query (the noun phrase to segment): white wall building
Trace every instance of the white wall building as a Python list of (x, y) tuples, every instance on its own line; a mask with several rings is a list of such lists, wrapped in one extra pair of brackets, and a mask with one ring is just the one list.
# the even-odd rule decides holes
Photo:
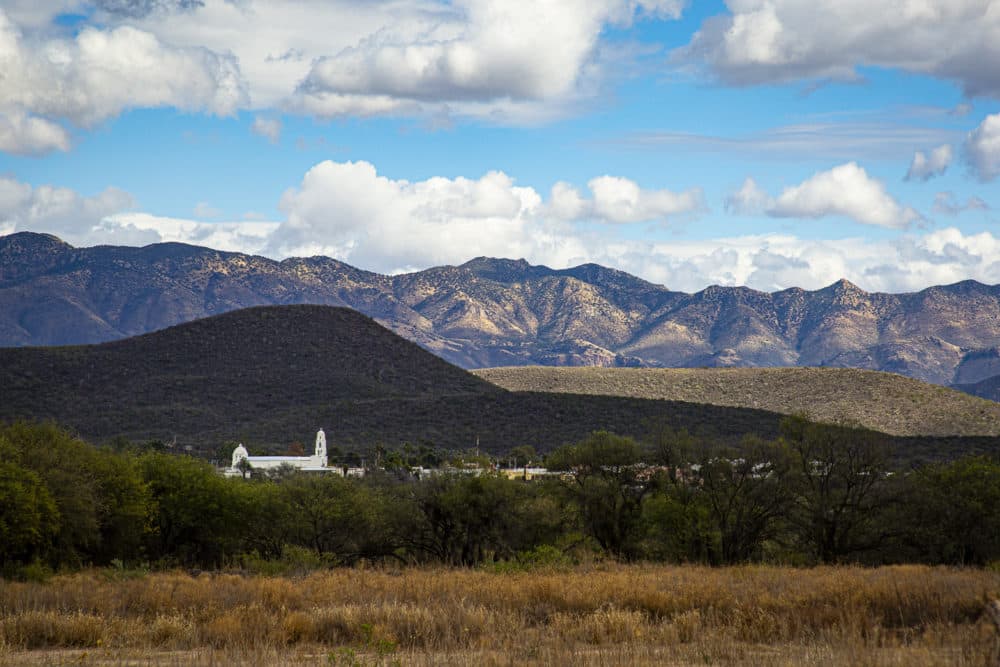
[(286, 466), (290, 466), (298, 471), (344, 474), (343, 469), (328, 466), (327, 447), (325, 432), (321, 428), (317, 433), (314, 454), (310, 456), (250, 456), (242, 442), (233, 450), (231, 465), (223, 471), (226, 476), (242, 476), (244, 472), (244, 461), (249, 464), (249, 475), (255, 470), (271, 470)]

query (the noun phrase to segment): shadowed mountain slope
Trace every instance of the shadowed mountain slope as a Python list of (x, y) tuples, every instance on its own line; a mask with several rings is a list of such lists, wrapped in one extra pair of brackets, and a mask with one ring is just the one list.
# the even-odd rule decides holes
[(1000, 287), (968, 281), (909, 294), (868, 293), (844, 280), (814, 292), (795, 288), (769, 294), (742, 287), (713, 286), (694, 294), (678, 293), (622, 272), (592, 264), (559, 270), (515, 260), (478, 258), (465, 263), (391, 277), (360, 270), (328, 257), (294, 258), (282, 261), (173, 243), (142, 247), (75, 248), (50, 235), (21, 233), (0, 237), (0, 346), (80, 344), (113, 340), (244, 307), (305, 303), (352, 307), (453, 363), (467, 368), (528, 365), (693, 367), (814, 366), (851, 367), (889, 371), (940, 384), (967, 383), (995, 374), (990, 350), (1000, 345)]
[(230, 439), (269, 449), (309, 439), (319, 426), (326, 428), (333, 445), (366, 449), (378, 444), (428, 443), (449, 448), (468, 448), (479, 442), (486, 451), (503, 451), (519, 444), (530, 444), (543, 451), (601, 428), (641, 437), (652, 424), (665, 421), (714, 438), (734, 442), (746, 432), (773, 437), (780, 416), (764, 411), (614, 397), (511, 393), (440, 359), (351, 309), (320, 306), (282, 306), (244, 309), (127, 339), (92, 346), (0, 348), (0, 419), (52, 419), (98, 442), (121, 436), (139, 440), (159, 439), (209, 452)]
[(719, 369), (626, 369), (524, 367), (484, 369), (473, 373), (510, 391), (540, 391), (670, 400), (759, 409), (786, 414), (802, 412), (819, 421), (832, 422), (842, 421), (899, 436), (932, 435), (1000, 436), (1000, 404), (978, 398), (950, 389), (887, 373), (852, 369), (813, 368)]
[(1000, 402), (1000, 375), (989, 377), (973, 383), (955, 384), (952, 388), (966, 393), (992, 401)]

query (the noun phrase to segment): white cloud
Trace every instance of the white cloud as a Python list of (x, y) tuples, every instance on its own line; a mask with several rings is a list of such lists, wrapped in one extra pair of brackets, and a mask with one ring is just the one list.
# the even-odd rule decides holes
[(541, 3), (506, 0), (418, 0), (414, 2), (347, 0), (204, 0), (203, 5), (186, 11), (158, 12), (127, 17), (105, 13), (99, 16), (113, 23), (122, 21), (152, 33), (171, 44), (235, 54), (248, 85), (252, 109), (283, 108), (323, 117), (362, 116), (395, 113), (476, 117), (496, 123), (536, 123), (572, 111), (571, 102), (593, 91), (594, 82), (617, 73), (609, 55), (627, 48), (600, 40), (606, 26), (624, 25), (643, 17), (678, 18), (688, 0), (547, 0)]
[(768, 194), (759, 187), (753, 178), (748, 176), (739, 190), (731, 194), (726, 198), (725, 207), (728, 212), (741, 215), (756, 215), (764, 213), (773, 206), (774, 201)]
[[(202, 245), (218, 249), (255, 253), (264, 249), (279, 223), (259, 220), (232, 222), (206, 222), (164, 217), (133, 211), (135, 202), (131, 195), (116, 188), (108, 188), (94, 196), (84, 196), (70, 189), (48, 185), (34, 186), (9, 178), (0, 177), (0, 235), (24, 231), (35, 231), (51, 233), (74, 245), (89, 246), (101, 244), (138, 245), (173, 241)], [(219, 212), (202, 203), (195, 207), (197, 216)]]
[[(91, 239), (90, 244), (103, 243), (119, 243), (131, 245), (141, 245), (164, 242), (179, 242), (209, 247), (219, 250), (258, 254), (264, 250), (270, 238), (281, 223), (264, 221), (206, 222), (158, 216), (139, 212), (114, 214), (103, 219), (88, 232)], [(133, 241), (122, 241), (123, 238), (142, 239)]]
[(921, 217), (915, 210), (901, 205), (887, 193), (883, 183), (868, 176), (865, 170), (852, 162), (816, 174), (797, 186), (786, 188), (767, 211), (768, 215), (775, 217), (818, 218), (830, 216), (845, 216), (859, 223), (897, 229), (905, 228)]
[(705, 208), (703, 195), (700, 189), (694, 189), (679, 193), (666, 190), (643, 190), (634, 182), (628, 179), (606, 175), (591, 180), (587, 184), (593, 194), (593, 209), (596, 216), (600, 219), (617, 223), (626, 223), (657, 220), (662, 220), (671, 216), (698, 211)]
[(190, 111), (203, 111), (222, 115), (231, 114), (246, 104), (247, 98), (236, 61), (230, 56), (222, 56), (203, 48), (176, 48), (162, 42), (150, 33), (127, 26), (110, 29), (84, 28), (72, 39), (27, 38), (4, 12), (0, 10), (0, 112), (5, 117), (0, 126), (0, 138), (7, 151), (25, 153), (68, 148), (69, 140), (65, 130), (52, 120), (65, 119), (78, 126), (87, 127), (111, 117), (128, 108), (167, 106)]
[(552, 244), (558, 243), (558, 235), (532, 225), (529, 220), (542, 201), (533, 189), (516, 187), (507, 175), (493, 171), (476, 180), (435, 178), (414, 183), (389, 179), (376, 173), (375, 166), (365, 162), (335, 163), (327, 160), (308, 170), (299, 186), (284, 193), (280, 207), (288, 218), (272, 237), (268, 252), (279, 255), (329, 254), (376, 270), (386, 271), (458, 261), (462, 257), (489, 254), (524, 254), (533, 243), (542, 241), (548, 232)]
[(451, 103), (461, 113), (463, 103), (470, 104), (465, 113), (483, 113), (475, 105), (498, 102), (502, 104), (556, 100), (574, 95), (595, 60), (600, 34), (606, 25), (630, 23), (637, 12), (664, 17), (678, 17), (684, 3), (677, 0), (643, 0), (639, 3), (619, 0), (552, 0), (548, 2), (511, 2), (507, 0), (463, 0), (437, 6), (438, 14), (391, 24), (336, 53), (317, 60), (295, 93), (300, 107), (322, 116), (367, 115), (411, 109), (424, 104)]
[(490, 172), (478, 179), (437, 177), (417, 182), (393, 180), (378, 174), (374, 166), (366, 162), (335, 163), (327, 160), (311, 168), (298, 187), (285, 192), (280, 207), (288, 218), (272, 239), (269, 252), (282, 256), (294, 254), (330, 254), (371, 269), (390, 272), (413, 266), (460, 262), (476, 255), (528, 256), (545, 247), (555, 257), (582, 256), (583, 246), (574, 236), (572, 223), (583, 221), (619, 224), (657, 220), (703, 208), (700, 189), (677, 194), (667, 190), (644, 190), (628, 179), (604, 176), (590, 180), (591, 198), (585, 198), (571, 185), (557, 182), (547, 203), (533, 188), (515, 186), (513, 179), (501, 172)]
[(70, 189), (44, 185), (36, 187), (8, 178), (0, 178), (0, 224), (12, 231), (37, 230), (56, 234), (71, 243), (91, 243), (90, 233), (105, 217), (131, 208), (135, 204), (130, 194), (115, 188), (109, 188), (93, 197), (83, 196)]
[(197, 203), (193, 209), (193, 213), (196, 218), (216, 218), (222, 216), (222, 211), (207, 202), (202, 201)]
[(863, 237), (825, 240), (804, 239), (792, 235), (774, 234), (646, 244), (608, 244), (607, 248), (594, 248), (590, 260), (619, 268), (678, 290), (695, 291), (711, 284), (746, 285), (759, 290), (774, 291), (795, 286), (816, 290), (844, 277), (868, 291), (902, 292), (919, 290), (932, 285), (952, 283), (972, 278), (988, 284), (1000, 283), (1000, 238), (988, 232), (967, 235), (954, 227), (919, 235), (905, 235), (894, 239), (874, 242)]
[(987, 116), (977, 128), (970, 133), (964, 145), (967, 161), (974, 174), (982, 181), (986, 182), (994, 180), (1000, 173), (1000, 113)]
[(553, 185), (550, 193), (549, 208), (550, 214), (559, 219), (566, 220), (571, 220), (583, 218), (592, 210), (592, 203), (583, 198), (578, 189), (568, 183), (560, 181)]
[(934, 200), (933, 209), (935, 213), (952, 216), (968, 211), (978, 210), (983, 211), (990, 210), (990, 206), (981, 198), (974, 196), (970, 196), (964, 204), (959, 202), (951, 191), (937, 193)]
[(859, 78), (858, 67), (883, 67), (896, 68), (957, 81), (969, 96), (983, 95), (1000, 96), (1000, 4), (992, 0), (900, 0), (875, 6), (864, 0), (727, 0), (730, 14), (709, 18), (687, 46), (676, 53), (678, 60), (706, 63), (721, 80), (738, 85), (813, 79), (853, 80)]
[(548, 212), (554, 217), (563, 220), (593, 219), (598, 221), (622, 224), (653, 221), (664, 221), (675, 216), (699, 212), (706, 209), (702, 189), (695, 188), (679, 193), (664, 189), (658, 190), (645, 190), (632, 180), (625, 178), (606, 175), (588, 181), (591, 198), (585, 198), (572, 186), (561, 181), (552, 188)]
[(18, 109), (7, 113), (0, 112), (0, 151), (20, 155), (35, 155), (42, 154), (55, 150), (68, 151), (71, 143), (69, 135), (62, 126), (44, 119), (30, 116)]
[(905, 178), (907, 180), (926, 181), (933, 177), (943, 175), (953, 158), (953, 150), (950, 145), (944, 144), (932, 150), (929, 156), (921, 151), (916, 151)]
[(279, 119), (256, 116), (251, 126), (251, 131), (256, 135), (265, 137), (273, 144), (277, 144), (280, 140), (282, 128), (282, 124)]

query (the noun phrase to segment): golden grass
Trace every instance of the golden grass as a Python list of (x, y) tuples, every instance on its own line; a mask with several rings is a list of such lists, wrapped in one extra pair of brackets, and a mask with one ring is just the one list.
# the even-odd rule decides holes
[(847, 421), (890, 434), (902, 436), (946, 436), (951, 435), (1000, 436), (1000, 404), (947, 388), (889, 373), (856, 369), (826, 368), (702, 368), (653, 369), (542, 367), (505, 367), (472, 371), (478, 376), (508, 390), (621, 396), (638, 398), (680, 401), (765, 410), (785, 414), (805, 412), (814, 420), (828, 422)]
[(543, 664), (986, 665), (998, 657), (996, 630), (982, 614), (985, 599), (1000, 592), (1000, 574), (991, 571), (905, 566), (868, 569), (853, 567), (798, 569), (759, 566), (716, 569), (692, 566), (596, 565), (571, 571), (498, 574), (483, 571), (438, 569), (349, 569), (328, 571), (295, 579), (216, 574), (159, 573), (136, 578), (116, 578), (111, 572), (93, 571), (57, 577), (45, 584), (0, 582), (0, 664), (283, 664)]

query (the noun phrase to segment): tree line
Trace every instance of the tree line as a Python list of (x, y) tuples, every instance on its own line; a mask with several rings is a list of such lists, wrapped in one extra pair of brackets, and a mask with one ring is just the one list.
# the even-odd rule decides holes
[[(0, 424), (0, 562), (3, 576), (16, 576), (30, 568), (59, 570), (95, 565), (210, 568), (235, 567), (279, 568), (290, 563), (316, 567), (385, 561), (473, 566), (495, 563), (505, 566), (600, 557), (719, 565), (762, 561), (797, 564), (914, 562), (981, 565), (1000, 560), (1000, 461), (987, 457), (970, 457), (906, 469), (892, 469), (884, 435), (789, 416), (774, 441), (747, 436), (739, 448), (720, 448), (682, 431), (661, 427), (642, 442), (603, 431), (550, 452), (543, 463), (561, 476), (529, 483), (495, 474), (442, 474), (416, 481), (403, 466), (385, 466), (359, 479), (281, 471), (248, 479), (226, 478), (204, 460), (139, 447), (95, 448), (52, 424)], [(526, 463), (531, 453), (521, 449), (515, 457)], [(386, 452), (384, 461), (402, 460), (398, 453)]]

